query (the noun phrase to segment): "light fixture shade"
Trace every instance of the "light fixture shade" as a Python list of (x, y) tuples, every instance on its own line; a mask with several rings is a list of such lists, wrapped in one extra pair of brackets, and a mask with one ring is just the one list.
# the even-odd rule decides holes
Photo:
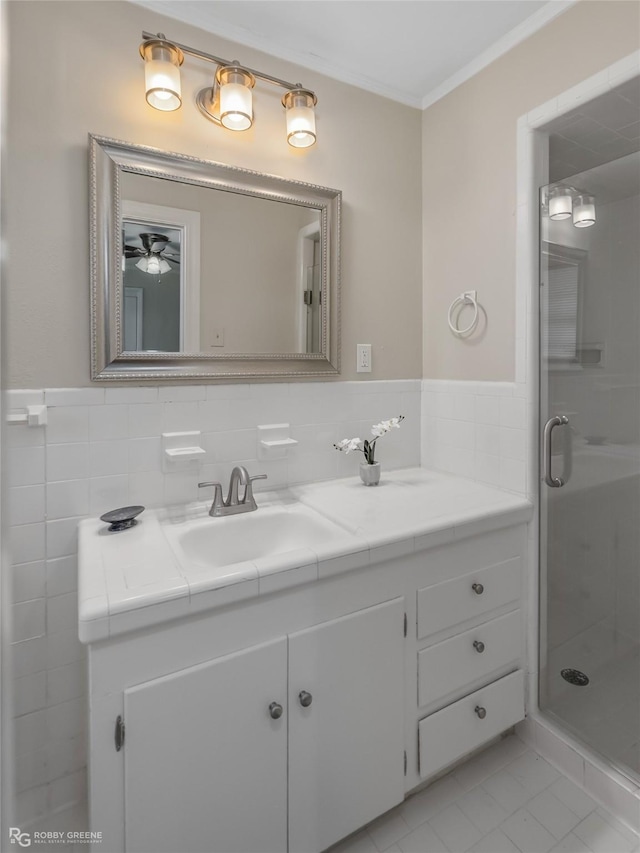
[(251, 90), (255, 84), (255, 77), (236, 63), (230, 66), (220, 67), (217, 72), (216, 78), (220, 87), (220, 120), (223, 126), (230, 130), (241, 131), (249, 129), (253, 123), (252, 96)]
[(315, 106), (317, 99), (313, 93), (300, 87), (286, 93), (282, 100), (286, 112), (287, 140), (292, 147), (303, 148), (312, 146), (316, 141)]
[(573, 223), (575, 227), (582, 228), (594, 225), (596, 220), (595, 205), (595, 200), (593, 196), (583, 194), (576, 197), (573, 209)]
[(140, 44), (140, 52), (145, 62), (145, 77), (146, 99), (150, 106), (162, 111), (172, 111), (177, 109), (182, 105), (180, 72), (179, 68), (184, 60), (183, 53), (171, 43), (161, 39), (151, 39)]
[(558, 221), (570, 218), (572, 214), (572, 210), (573, 202), (572, 195), (569, 189), (565, 187), (560, 186), (552, 189), (549, 194), (548, 204), (549, 206), (549, 217), (551, 220)]
[(151, 255), (141, 257), (135, 265), (143, 272), (154, 275), (160, 275), (170, 271), (172, 266), (163, 258), (156, 254), (149, 254)]

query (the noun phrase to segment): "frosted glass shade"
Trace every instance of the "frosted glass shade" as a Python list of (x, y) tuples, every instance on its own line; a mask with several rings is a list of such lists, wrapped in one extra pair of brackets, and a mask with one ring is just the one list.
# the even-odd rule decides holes
[(253, 123), (252, 100), (252, 89), (255, 84), (254, 76), (237, 65), (224, 67), (219, 69), (216, 76), (220, 86), (220, 120), (223, 126), (230, 130), (241, 131), (249, 129)]
[(301, 89), (297, 89), (289, 92), (285, 95), (282, 102), (285, 108), (286, 114), (287, 140), (292, 147), (303, 148), (312, 146), (316, 141), (315, 105), (316, 99), (312, 92)]
[(184, 58), (180, 50), (167, 42), (159, 40), (151, 40), (140, 45), (140, 51), (145, 61), (145, 79), (146, 99), (150, 106), (162, 111), (172, 111), (178, 109), (182, 104), (181, 91), (180, 67)]
[(561, 187), (557, 187), (552, 189), (549, 195), (549, 219), (556, 221), (567, 219), (571, 217), (573, 203), (571, 193), (567, 188)]
[(160, 275), (170, 271), (172, 266), (163, 258), (152, 253), (151, 255), (142, 257), (136, 264), (137, 268), (146, 273), (156, 275)]
[(576, 197), (573, 209), (573, 223), (575, 227), (582, 228), (592, 226), (596, 222), (595, 204), (595, 200), (593, 196), (585, 195), (581, 195)]

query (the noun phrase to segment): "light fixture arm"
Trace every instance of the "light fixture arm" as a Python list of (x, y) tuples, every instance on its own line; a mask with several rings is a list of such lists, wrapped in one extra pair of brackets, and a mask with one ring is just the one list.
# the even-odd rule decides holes
[[(161, 39), (169, 42), (183, 52), (183, 53), (216, 65), (220, 67), (226, 67), (234, 64), (234, 62), (193, 48), (168, 38), (163, 34), (156, 34), (146, 31), (142, 31), (142, 37), (143, 41)], [(242, 67), (256, 78), (288, 90), (295, 90), (301, 88), (300, 83), (292, 83), (257, 70), (248, 67), (243, 65)]]

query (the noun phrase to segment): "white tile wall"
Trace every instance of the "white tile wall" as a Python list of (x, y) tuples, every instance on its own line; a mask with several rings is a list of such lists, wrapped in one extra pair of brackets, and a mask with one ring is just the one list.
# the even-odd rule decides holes
[[(269, 473), (262, 489), (356, 474), (360, 454), (339, 454), (331, 445), (343, 437), (366, 436), (373, 422), (401, 414), (406, 418), (401, 430), (389, 434), (379, 445), (378, 457), (387, 469), (420, 465), (420, 380), (401, 381), (29, 390), (8, 392), (7, 409), (12, 411), (45, 401), (48, 407), (48, 427), (11, 426), (7, 431), (10, 479), (11, 546), (13, 556), (15, 701), (17, 731), (18, 815), (21, 827), (84, 796), (85, 778), (84, 730), (86, 725), (84, 648), (77, 639), (77, 563), (76, 528), (80, 518), (132, 503), (154, 506), (209, 498), (208, 492), (198, 493), (197, 482), (203, 480), (228, 481), (233, 464), (244, 463), (250, 471)], [(206, 454), (202, 465), (163, 474), (160, 433), (174, 430), (200, 430)], [(298, 444), (284, 460), (257, 461), (257, 425), (287, 421)]]
[(526, 385), (522, 383), (504, 383), (437, 380), (422, 380), (422, 465), (466, 477), (525, 495), (532, 485), (528, 471), (527, 416)]

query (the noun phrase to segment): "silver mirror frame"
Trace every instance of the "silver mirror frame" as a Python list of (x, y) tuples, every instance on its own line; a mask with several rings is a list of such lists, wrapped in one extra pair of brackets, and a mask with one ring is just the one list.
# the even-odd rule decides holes
[[(216, 380), (268, 379), (285, 381), (297, 377), (336, 376), (340, 371), (340, 333), (341, 317), (340, 246), (341, 192), (334, 189), (281, 178), (219, 163), (90, 134), (90, 256), (91, 278), (91, 377), (93, 381), (150, 381), (187, 379)], [(177, 353), (122, 353), (123, 332), (121, 242), (122, 217), (120, 188), (123, 171), (314, 208), (320, 210), (322, 271), (321, 284), (323, 304), (328, 307), (323, 313), (320, 353), (241, 354)]]

